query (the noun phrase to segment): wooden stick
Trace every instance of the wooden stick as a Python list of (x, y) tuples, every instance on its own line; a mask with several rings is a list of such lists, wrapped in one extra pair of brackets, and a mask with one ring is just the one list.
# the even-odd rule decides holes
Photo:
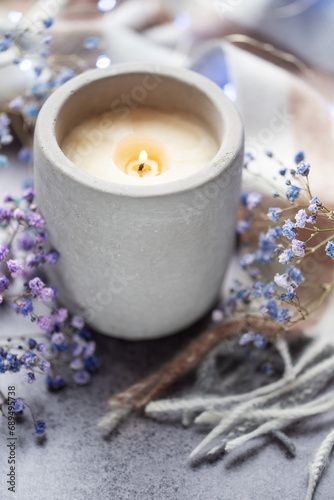
[(250, 317), (215, 326), (204, 332), (190, 343), (182, 352), (156, 372), (134, 385), (110, 398), (107, 404), (110, 409), (121, 404), (127, 404), (131, 403), (135, 409), (140, 410), (144, 408), (151, 400), (155, 398), (180, 378), (192, 369), (196, 367), (205, 356), (224, 339), (238, 333), (247, 326), (251, 328), (264, 330), (268, 333), (273, 334), (277, 332), (278, 327), (274, 324), (259, 318), (252, 318)]

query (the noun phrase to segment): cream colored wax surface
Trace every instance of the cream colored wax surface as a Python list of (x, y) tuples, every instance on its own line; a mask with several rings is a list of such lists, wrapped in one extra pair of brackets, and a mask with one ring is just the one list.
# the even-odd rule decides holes
[[(110, 111), (87, 119), (75, 127), (65, 139), (61, 146), (64, 153), (73, 163), (91, 175), (105, 180), (122, 184), (148, 185), (165, 183), (189, 176), (205, 166), (214, 157), (218, 150), (218, 145), (207, 125), (194, 115), (189, 113), (173, 112), (165, 112), (148, 108), (141, 108), (129, 111), (127, 115)], [(132, 138), (134, 143), (143, 140), (144, 146), (147, 140), (161, 147), (163, 161), (167, 163), (168, 170), (155, 177), (134, 177), (126, 174), (114, 163), (118, 145), (123, 141), (128, 140), (131, 145)], [(150, 157), (149, 147), (146, 147), (148, 157)]]

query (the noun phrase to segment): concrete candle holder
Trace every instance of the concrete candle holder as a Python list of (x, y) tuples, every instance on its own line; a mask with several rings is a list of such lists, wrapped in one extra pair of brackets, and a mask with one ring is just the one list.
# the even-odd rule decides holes
[[(57, 265), (50, 269), (53, 282), (58, 288), (60, 301), (73, 312), (82, 315), (93, 328), (108, 335), (129, 339), (145, 339), (161, 337), (185, 328), (205, 314), (216, 301), (233, 246), (238, 207), (243, 153), (243, 126), (234, 105), (216, 85), (201, 75), (187, 70), (157, 65), (132, 63), (116, 65), (106, 70), (94, 70), (84, 73), (62, 86), (47, 100), (39, 114), (35, 135), (35, 152), (36, 190), (39, 207), (47, 222), (49, 240), (61, 256)], [(151, 185), (125, 185), (104, 181), (88, 174), (71, 162), (62, 152), (61, 144), (71, 129), (87, 117), (109, 110), (126, 113), (137, 107), (148, 107), (162, 110), (189, 111), (204, 120), (219, 144), (219, 150), (215, 157), (201, 169), (187, 177), (166, 183)], [(97, 138), (91, 135), (87, 140), (87, 147), (93, 148)]]

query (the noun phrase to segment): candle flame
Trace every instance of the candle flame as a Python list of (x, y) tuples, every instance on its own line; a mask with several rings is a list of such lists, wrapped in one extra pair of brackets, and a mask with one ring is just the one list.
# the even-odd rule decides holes
[(146, 151), (144, 150), (142, 150), (139, 155), (139, 159), (140, 163), (144, 163), (147, 160), (148, 156)]

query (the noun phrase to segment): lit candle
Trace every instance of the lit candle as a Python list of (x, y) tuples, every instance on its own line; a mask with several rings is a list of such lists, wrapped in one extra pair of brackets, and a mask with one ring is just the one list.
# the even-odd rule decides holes
[(76, 165), (93, 176), (109, 181), (125, 184), (159, 184), (186, 177), (203, 168), (215, 155), (218, 149), (218, 145), (207, 124), (192, 113), (163, 111), (150, 108), (139, 108), (130, 112), (126, 117), (118, 115), (111, 111), (88, 118), (73, 128), (62, 144), (62, 148), (66, 156)]
[(160, 337), (181, 330), (197, 320), (213, 306), (217, 299), (233, 247), (240, 192), (240, 184), (243, 161), (243, 127), (234, 105), (216, 85), (202, 76), (187, 70), (143, 63), (131, 63), (83, 73), (62, 86), (50, 96), (39, 113), (35, 131), (35, 182), (38, 205), (47, 222), (49, 243), (60, 252), (61, 258), (57, 266), (50, 266), (49, 272), (58, 291), (59, 301), (76, 314), (83, 314), (87, 322), (98, 331), (123, 338), (144, 339)]

